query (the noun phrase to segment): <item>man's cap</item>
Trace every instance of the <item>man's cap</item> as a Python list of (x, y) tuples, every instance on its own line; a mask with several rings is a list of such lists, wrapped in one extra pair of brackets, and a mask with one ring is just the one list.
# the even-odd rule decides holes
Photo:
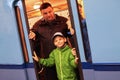
[(52, 39), (53, 41), (56, 36), (60, 36), (64, 37), (64, 36), (61, 32), (57, 32), (53, 34), (55, 35), (52, 36)]

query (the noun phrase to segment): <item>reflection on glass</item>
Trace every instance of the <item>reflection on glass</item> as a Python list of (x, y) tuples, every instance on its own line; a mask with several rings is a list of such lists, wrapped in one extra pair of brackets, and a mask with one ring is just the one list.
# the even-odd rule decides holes
[(86, 19), (85, 15), (84, 10), (83, 0), (78, 0), (78, 7), (80, 18), (81, 28), (83, 40), (84, 49), (85, 55), (85, 57), (88, 62), (92, 62), (91, 53), (89, 41), (88, 33), (87, 28)]

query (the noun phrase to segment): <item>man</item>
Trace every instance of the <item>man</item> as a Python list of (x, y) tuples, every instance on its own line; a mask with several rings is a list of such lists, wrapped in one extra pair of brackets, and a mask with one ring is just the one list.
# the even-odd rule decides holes
[[(29, 35), (29, 39), (31, 39), (32, 40), (33, 48), (37, 55), (38, 56), (42, 58), (48, 58), (49, 56), (49, 54), (55, 47), (52, 42), (51, 39), (52, 35), (56, 32), (62, 32), (62, 35), (63, 33), (65, 37), (68, 37), (72, 35), (70, 34), (74, 34), (74, 30), (70, 27), (68, 27), (67, 22), (67, 18), (60, 16), (56, 15), (54, 12), (53, 8), (50, 3), (46, 3), (48, 2), (44, 3), (43, 3), (40, 8), (41, 13), (43, 17), (43, 18), (38, 21), (34, 24), (32, 29), (30, 31)], [(42, 67), (42, 70), (44, 71), (40, 72), (40, 80), (57, 80), (57, 78), (55, 68), (51, 67), (52, 68), (46, 68), (45, 66), (44, 70)]]

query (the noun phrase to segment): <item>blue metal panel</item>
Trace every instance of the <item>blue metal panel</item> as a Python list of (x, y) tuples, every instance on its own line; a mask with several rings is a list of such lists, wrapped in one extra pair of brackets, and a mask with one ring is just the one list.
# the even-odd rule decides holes
[(23, 63), (22, 51), (21, 48), (19, 36), (17, 28), (16, 20), (15, 18), (14, 9), (12, 5), (13, 5), (13, 0), (5, 1), (7, 0), (0, 0), (0, 18), (1, 16), (0, 21), (0, 64), (19, 64)]
[(120, 1), (118, 0), (93, 0), (95, 1), (88, 0), (84, 0), (84, 4), (86, 17), (87, 25), (89, 36), (90, 43), (92, 55), (93, 62), (96, 63), (120, 63), (120, 34), (119, 36), (120, 32), (120, 18), (119, 13), (120, 15), (120, 8), (119, 10), (120, 5)]
[[(26, 24), (25, 19), (22, 3), (22, 0), (0, 0), (0, 79), (3, 80), (36, 80), (36, 76), (35, 73), (32, 59), (32, 55), (29, 42), (27, 28)], [(29, 54), (28, 57), (29, 55), (29, 61), (28, 65), (27, 63), (24, 62), (23, 53), (21, 44), (20, 37), (18, 29), (18, 26), (16, 18), (15, 10), (15, 6), (19, 6), (20, 12), (20, 13), (22, 17), (21, 19), (22, 19), (23, 30), (25, 38), (25, 42), (27, 49), (27, 50)], [(30, 65), (29, 64), (30, 63), (32, 63), (32, 66)], [(16, 4), (14, 3), (17, 2)]]

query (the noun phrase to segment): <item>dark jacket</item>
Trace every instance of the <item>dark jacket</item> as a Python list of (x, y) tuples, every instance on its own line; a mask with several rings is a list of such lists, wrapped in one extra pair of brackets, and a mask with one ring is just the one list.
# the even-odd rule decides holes
[(47, 58), (48, 57), (50, 52), (55, 48), (53, 44), (52, 39), (51, 39), (54, 33), (57, 32), (61, 32), (65, 35), (63, 36), (68, 36), (69, 31), (68, 28), (67, 23), (66, 25), (67, 19), (67, 18), (56, 15), (56, 19), (50, 23), (45, 21), (44, 19), (41, 19), (37, 22), (35, 24), (32, 29), (32, 31), (34, 31), (35, 32), (37, 36), (36, 35), (35, 45), (34, 45), (36, 49), (37, 47), (37, 52), (41, 54), (38, 54), (39, 57), (42, 57)]

